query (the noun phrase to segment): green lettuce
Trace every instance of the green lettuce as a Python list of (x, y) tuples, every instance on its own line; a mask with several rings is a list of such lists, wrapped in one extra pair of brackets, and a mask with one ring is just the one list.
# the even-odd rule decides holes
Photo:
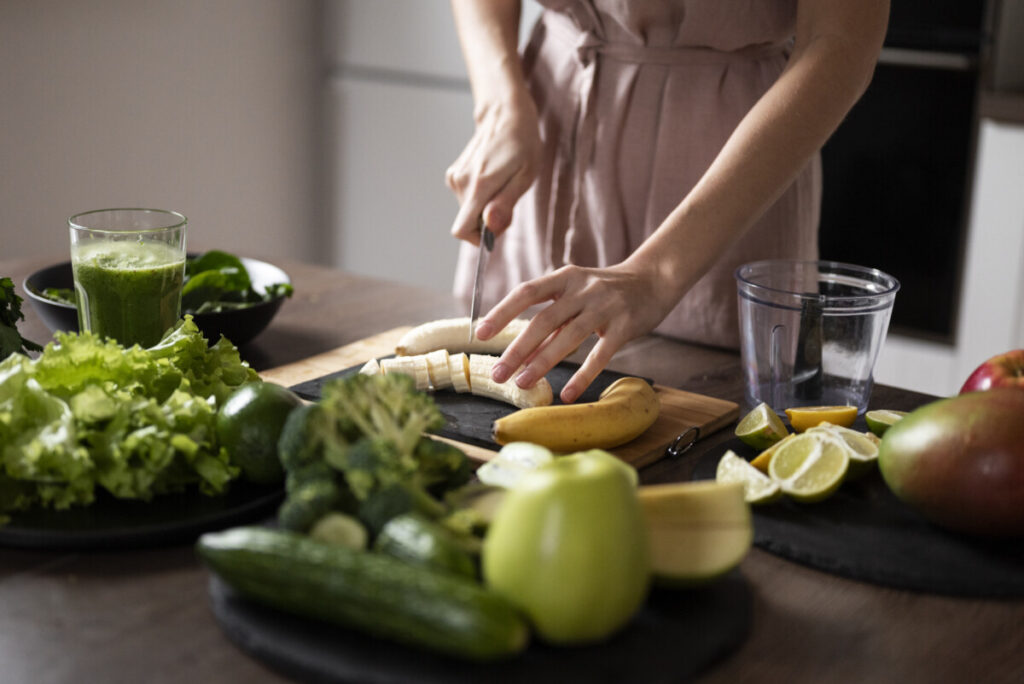
[(231, 392), (241, 384), (260, 380), (255, 371), (242, 361), (236, 348), (224, 338), (211, 348), (188, 315), (153, 348), (125, 347), (89, 333), (58, 333), (35, 360), (15, 353), (0, 364), (0, 514), (39, 505), (60, 508), (91, 503), (100, 489), (116, 497), (147, 500), (156, 494), (179, 491), (193, 485), (209, 495), (223, 492), (240, 473), (216, 439), (215, 422), (217, 409)]

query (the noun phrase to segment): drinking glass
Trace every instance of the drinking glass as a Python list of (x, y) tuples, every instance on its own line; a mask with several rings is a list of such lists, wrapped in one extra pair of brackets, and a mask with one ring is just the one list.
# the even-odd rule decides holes
[(71, 257), (80, 329), (114, 339), (127, 347), (136, 344), (147, 347), (155, 345), (169, 328), (175, 325), (180, 315), (181, 294), (185, 269), (185, 239), (187, 218), (179, 212), (153, 209), (119, 208), (96, 210), (77, 214), (69, 218)]

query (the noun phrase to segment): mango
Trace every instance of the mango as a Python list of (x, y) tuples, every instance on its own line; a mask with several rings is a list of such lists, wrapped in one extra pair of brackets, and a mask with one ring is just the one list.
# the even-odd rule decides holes
[(897, 497), (933, 523), (958, 531), (987, 536), (1024, 536), (1024, 389), (1000, 388), (965, 394), (927, 404), (910, 413), (886, 431), (879, 447), (878, 465), (885, 482)]

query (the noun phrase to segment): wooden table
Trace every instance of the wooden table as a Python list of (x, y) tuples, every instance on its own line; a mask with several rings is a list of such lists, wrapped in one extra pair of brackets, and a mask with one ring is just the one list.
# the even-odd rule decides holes
[[(65, 553), (0, 549), (0, 682), (184, 682), (253, 683), (287, 681), (244, 654), (225, 638), (211, 614), (207, 598), (207, 575), (189, 546), (130, 552)], [(752, 634), (736, 653), (704, 673), (701, 682), (1024, 682), (1024, 601), (965, 600), (899, 591), (843, 579), (783, 560), (754, 548), (740, 567), (754, 594)], [(278, 261), (292, 276), (296, 290), (270, 328), (243, 349), (243, 356), (260, 371), (318, 354), (389, 328), (458, 313), (449, 295), (296, 263)], [(614, 369), (654, 378), (662, 384), (742, 402), (740, 367), (736, 354), (650, 337), (632, 343), (613, 360)], [(707, 438), (680, 460), (655, 463), (640, 474), (645, 482), (685, 480), (700, 454), (717, 448), (731, 436), (729, 429)], [(909, 410), (929, 397), (888, 387), (876, 387), (872, 405)], [(11, 276), (19, 286), (27, 274), (58, 259), (0, 260), (0, 276)], [(49, 333), (26, 302), (23, 335), (37, 341), (49, 339)]]

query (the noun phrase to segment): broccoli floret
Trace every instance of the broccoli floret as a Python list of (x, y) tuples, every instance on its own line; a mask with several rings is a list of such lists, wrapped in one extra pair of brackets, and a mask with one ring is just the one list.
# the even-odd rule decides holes
[(305, 483), (295, 488), (287, 497), (278, 512), (278, 522), (285, 529), (298, 532), (305, 532), (318, 520), (333, 509), (341, 497), (341, 491), (333, 479), (320, 478)]
[(432, 493), (440, 493), (460, 486), (468, 482), (472, 476), (472, 468), (469, 460), (465, 453), (449, 443), (427, 437), (421, 437), (414, 454), (418, 464), (417, 471), (421, 483)]
[(322, 461), (324, 443), (323, 439), (327, 426), (327, 416), (318, 404), (306, 404), (291, 411), (284, 424), (278, 443), (278, 451), (281, 462), (286, 471), (293, 471), (311, 463)]
[(424, 433), (443, 427), (444, 419), (431, 397), (416, 390), (412, 379), (402, 374), (370, 376), (357, 374), (333, 381), (324, 386), (322, 399), (318, 404), (299, 408), (290, 415), (279, 445), (282, 461), (288, 473), (287, 485), (288, 497), (282, 509), (282, 525), (285, 513), (305, 530), (326, 510), (311, 519), (306, 510), (310, 504), (301, 498), (315, 482), (330, 481), (339, 492), (331, 502), (332, 508), (356, 513), (373, 533), (396, 515), (414, 510), (436, 520), (448, 514), (448, 507), (433, 496), (469, 480), (471, 467), (465, 455), (454, 446), (423, 437)]
[(353, 423), (363, 436), (378, 437), (393, 444), (401, 455), (412, 455), (422, 433), (437, 430), (444, 426), (444, 418), (430, 396), (416, 390), (414, 380), (405, 374), (373, 375), (356, 374), (324, 385), (322, 405), (340, 421)]

